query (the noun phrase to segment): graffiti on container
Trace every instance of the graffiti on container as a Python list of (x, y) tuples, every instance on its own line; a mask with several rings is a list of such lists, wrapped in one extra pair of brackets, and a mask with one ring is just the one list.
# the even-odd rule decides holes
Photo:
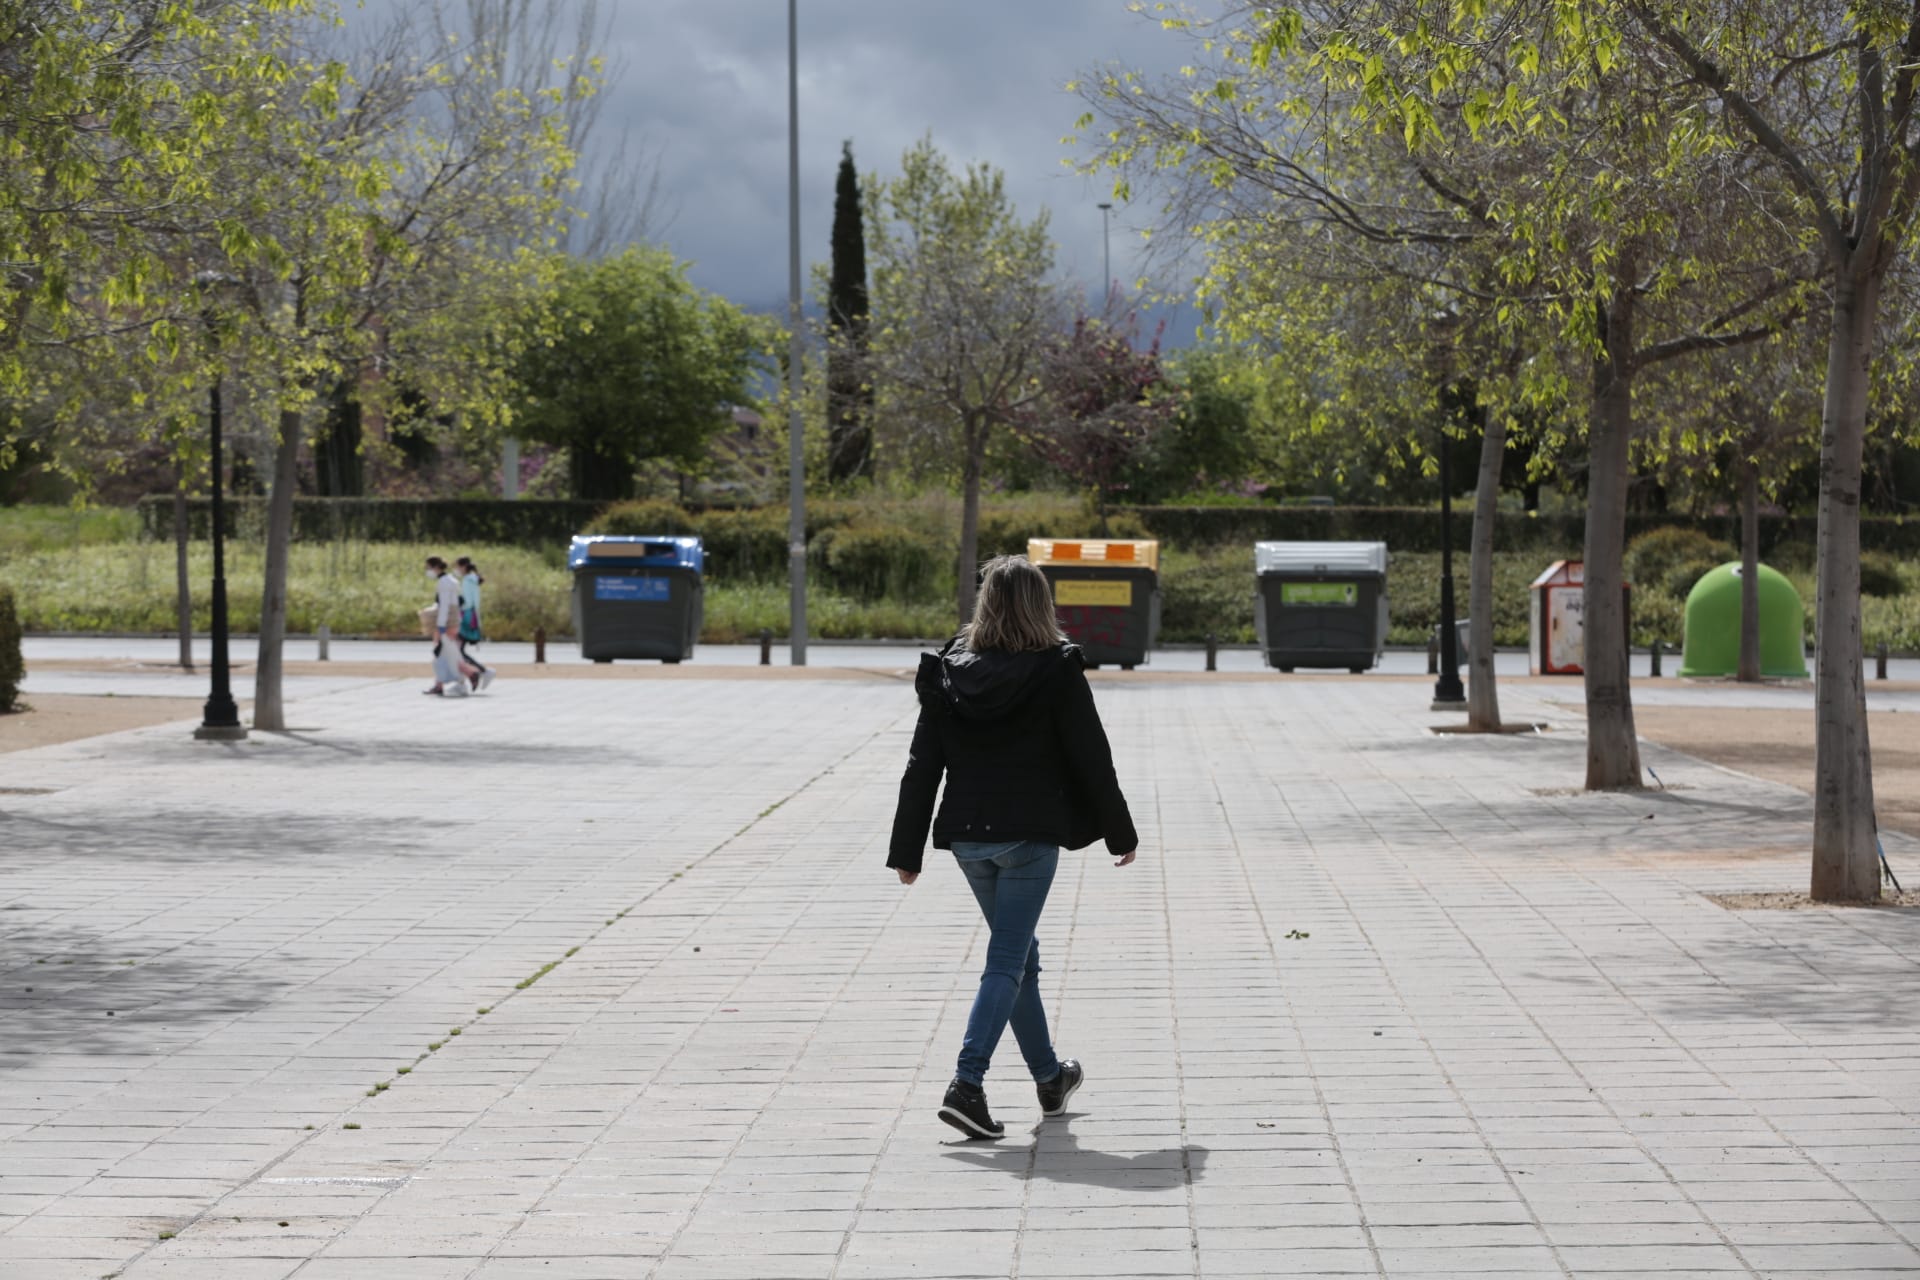
[(1110, 606), (1062, 606), (1057, 609), (1062, 629), (1075, 643), (1084, 647), (1095, 646), (1120, 646), (1127, 642), (1127, 609)]

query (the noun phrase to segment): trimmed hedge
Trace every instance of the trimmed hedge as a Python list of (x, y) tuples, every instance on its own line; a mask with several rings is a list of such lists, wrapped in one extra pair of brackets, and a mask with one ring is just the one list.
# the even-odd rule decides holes
[[(1300, 506), (1278, 507), (1193, 507), (1147, 506), (1119, 509), (1169, 545), (1194, 548), (1261, 541), (1385, 541), (1393, 552), (1439, 552), (1440, 522), (1437, 510), (1424, 508)], [(1503, 512), (1494, 527), (1496, 551), (1577, 548), (1585, 543), (1585, 514), (1521, 515)], [(1628, 543), (1664, 527), (1699, 530), (1715, 540), (1737, 543), (1740, 529), (1737, 514), (1695, 519), (1679, 514), (1629, 513), (1625, 524)], [(1908, 554), (1920, 553), (1920, 521), (1898, 517), (1862, 517), (1862, 548)], [(1764, 558), (1782, 544), (1804, 543), (1811, 546), (1817, 533), (1814, 516), (1762, 516), (1759, 547)], [(1463, 501), (1454, 507), (1453, 535), (1456, 554), (1467, 550), (1472, 520), (1471, 504)]]
[[(571, 536), (586, 529), (606, 506), (601, 502), (560, 500), (297, 498), (294, 504), (294, 539), (317, 542), (346, 540), (385, 543), (444, 543), (450, 552), (459, 552), (461, 545), (564, 546)], [(263, 497), (226, 498), (226, 532), (231, 538), (264, 529), (267, 503)], [(163, 542), (173, 538), (172, 497), (148, 496), (137, 503), (142, 535)], [(210, 537), (211, 500), (197, 497), (188, 503), (190, 537), (200, 541)]]
[[(295, 504), (295, 540), (439, 543), (454, 551), (464, 544), (560, 547), (581, 531), (667, 533), (676, 524), (705, 537), (723, 575), (757, 577), (786, 572), (786, 507), (683, 509), (668, 501), (617, 504), (558, 500), (297, 498)], [(1432, 508), (1297, 506), (1114, 507), (1108, 515), (1109, 537), (1158, 537), (1170, 547), (1194, 549), (1276, 540), (1385, 541), (1393, 551), (1439, 551), (1440, 520)], [(995, 510), (990, 500), (981, 514), (981, 555), (1024, 551), (1028, 536), (1094, 536), (1096, 520), (1091, 511), (1038, 528), (1029, 512)], [(1494, 530), (1496, 550), (1558, 549), (1583, 545), (1585, 517), (1579, 513), (1529, 516), (1503, 513)], [(915, 524), (910, 514), (893, 515), (885, 503), (856, 504), (818, 498), (808, 504), (808, 536), (851, 525)], [(1737, 544), (1739, 531), (1735, 514), (1697, 519), (1675, 514), (1638, 513), (1627, 516), (1627, 541), (1664, 528), (1696, 529), (1719, 541)], [(1920, 556), (1920, 519), (1869, 515), (1861, 520), (1862, 549)], [(1759, 541), (1763, 558), (1784, 544), (1813, 544), (1817, 520), (1810, 516), (1763, 516)], [(156, 540), (172, 539), (171, 497), (152, 495), (137, 505), (143, 535)], [(257, 532), (264, 522), (265, 499), (248, 497), (228, 502), (229, 533)], [(188, 504), (193, 538), (204, 539), (209, 531), (209, 501), (201, 497)], [(1463, 501), (1454, 511), (1455, 550), (1465, 552), (1471, 528), (1471, 505)]]
[(0, 584), (0, 713), (10, 712), (15, 708), (20, 685), (26, 674), (21, 648), (22, 630), (11, 588)]

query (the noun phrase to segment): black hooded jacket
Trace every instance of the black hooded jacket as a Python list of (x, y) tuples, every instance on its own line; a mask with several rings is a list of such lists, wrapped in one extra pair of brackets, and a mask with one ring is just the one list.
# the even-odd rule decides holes
[[(1114, 771), (1110, 749), (1085, 674), (1080, 649), (1070, 644), (1039, 652), (969, 652), (957, 639), (937, 654), (923, 654), (914, 685), (922, 708), (900, 789), (888, 860), (889, 867), (918, 872), (930, 824), (935, 848), (950, 849), (954, 841), (1040, 840), (1076, 850), (1102, 838), (1115, 856), (1135, 850), (1138, 838)], [(948, 780), (935, 817), (935, 799), (943, 774)]]

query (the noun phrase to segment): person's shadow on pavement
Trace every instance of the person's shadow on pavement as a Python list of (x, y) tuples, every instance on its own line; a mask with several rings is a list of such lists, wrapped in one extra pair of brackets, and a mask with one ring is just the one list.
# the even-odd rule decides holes
[(943, 1155), (978, 1167), (999, 1169), (1011, 1175), (1119, 1189), (1163, 1190), (1201, 1179), (1209, 1149), (1192, 1145), (1129, 1154), (1111, 1153), (1082, 1147), (1072, 1131), (1063, 1127), (1037, 1129), (1030, 1144), (973, 1142), (943, 1143)]

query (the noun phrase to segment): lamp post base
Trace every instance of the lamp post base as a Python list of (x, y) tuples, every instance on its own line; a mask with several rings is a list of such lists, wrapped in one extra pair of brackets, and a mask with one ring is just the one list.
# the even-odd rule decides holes
[(1451, 698), (1435, 697), (1430, 706), (1430, 710), (1436, 712), (1444, 712), (1465, 711), (1467, 704), (1463, 696), (1457, 699)]
[(243, 725), (216, 725), (202, 724), (193, 730), (193, 736), (196, 740), (207, 741), (243, 741), (247, 739), (249, 730)]

